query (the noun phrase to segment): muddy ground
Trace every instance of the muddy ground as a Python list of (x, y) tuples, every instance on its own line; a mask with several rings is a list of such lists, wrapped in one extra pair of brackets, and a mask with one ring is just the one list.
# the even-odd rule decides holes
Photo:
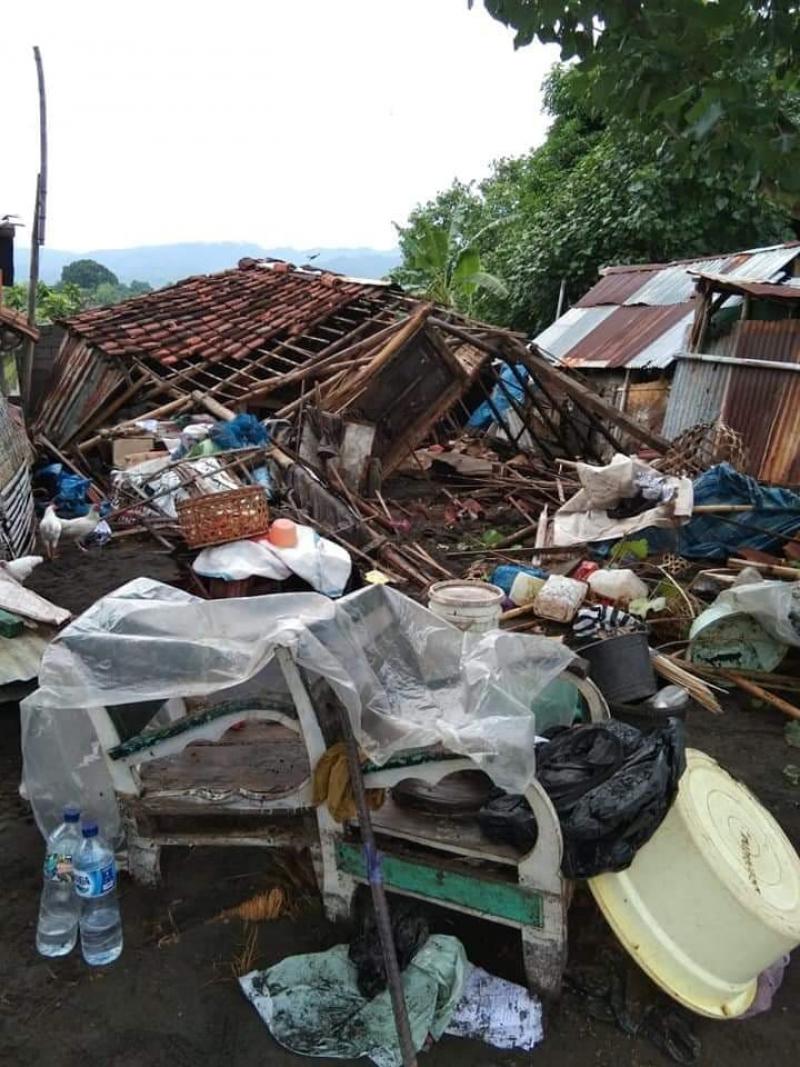
[[(18, 712), (13, 704), (0, 709), (0, 1063), (40, 1067), (283, 1067), (320, 1062), (296, 1057), (279, 1048), (240, 991), (232, 973), (244, 946), (245, 930), (241, 921), (211, 921), (223, 910), (271, 883), (269, 854), (252, 850), (164, 850), (164, 884), (158, 890), (144, 890), (120, 878), (125, 950), (119, 961), (106, 969), (88, 969), (77, 952), (60, 962), (41, 959), (34, 948), (42, 843), (29, 812), (16, 793), (20, 771)], [(581, 997), (569, 992), (546, 1021), (546, 1042), (529, 1055), (500, 1052), (480, 1044), (447, 1038), (419, 1060), (428, 1067), (501, 1067), (583, 1065), (656, 1066), (670, 1062), (650, 1043), (589, 1017)], [(719, 720), (698, 709), (690, 713), (689, 743), (711, 754), (752, 788), (797, 844), (800, 839), (800, 788), (789, 785), (780, 772), (787, 763), (799, 761), (783, 739), (784, 718), (770, 709), (736, 705)], [(720, 1023), (693, 1017), (692, 1028), (702, 1044), (701, 1064), (781, 1067), (796, 1063), (800, 1024), (796, 1007), (800, 993), (800, 966), (794, 961), (770, 1013), (749, 1021)], [(171, 557), (143, 543), (127, 543), (83, 556), (73, 550), (37, 571), (30, 586), (76, 612), (128, 579), (142, 573), (168, 581), (179, 577)], [(433, 929), (461, 936), (471, 960), (511, 980), (522, 980), (518, 938), (505, 929), (437, 911), (429, 913)], [(293, 953), (321, 950), (346, 938), (348, 931), (330, 926), (312, 902), (295, 922), (287, 919), (259, 925), (254, 965), (267, 965)], [(614, 943), (588, 896), (579, 894), (570, 916), (571, 961), (596, 958), (602, 945)], [(649, 1003), (657, 997), (649, 982), (630, 964), (630, 978), (637, 1002)]]

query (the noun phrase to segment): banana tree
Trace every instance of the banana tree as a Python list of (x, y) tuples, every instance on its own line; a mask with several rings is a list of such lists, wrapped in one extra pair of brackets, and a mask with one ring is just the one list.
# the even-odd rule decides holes
[(396, 273), (397, 280), (416, 295), (422, 296), (444, 306), (456, 307), (466, 312), (471, 312), (475, 295), (481, 290), (500, 298), (506, 298), (507, 290), (502, 280), (484, 269), (477, 245), (482, 235), (499, 223), (493, 222), (469, 239), (463, 234), (459, 218), (454, 216), (448, 225), (421, 220), (414, 233), (406, 232), (403, 248), (405, 256), (403, 265)]

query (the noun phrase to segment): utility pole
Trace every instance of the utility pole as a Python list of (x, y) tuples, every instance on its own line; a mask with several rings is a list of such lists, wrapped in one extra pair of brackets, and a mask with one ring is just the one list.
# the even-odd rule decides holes
[[(45, 242), (47, 183), (47, 129), (45, 84), (41, 54), (38, 45), (33, 47), (37, 75), (39, 104), (40, 156), (36, 187), (36, 195), (31, 240), (29, 287), (28, 298), (28, 323), (35, 328), (39, 270), (39, 249)], [(24, 349), (20, 377), (20, 383), (23, 407), (26, 414), (29, 410), (35, 342), (27, 341)]]

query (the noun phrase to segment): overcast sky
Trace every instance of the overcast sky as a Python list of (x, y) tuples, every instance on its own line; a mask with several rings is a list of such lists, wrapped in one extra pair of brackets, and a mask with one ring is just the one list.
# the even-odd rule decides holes
[(0, 170), (0, 213), (17, 213), (30, 223), (38, 162), (37, 97), (32, 45), (41, 46), (48, 96), (50, 154), (47, 245), (56, 248), (78, 250), (202, 240), (251, 240), (265, 245), (390, 247), (395, 243), (392, 220), (403, 221), (412, 207), (458, 177), (468, 179), (485, 175), (493, 158), (521, 152), (544, 139), (540, 83), (556, 52), (536, 45), (514, 53), (510, 32), (487, 16), (479, 0), (470, 13), (464, 0), (144, 0), (123, 6), (106, 0), (37, 0), (29, 4), (4, 4), (1, 32), (4, 83), (3, 160)]

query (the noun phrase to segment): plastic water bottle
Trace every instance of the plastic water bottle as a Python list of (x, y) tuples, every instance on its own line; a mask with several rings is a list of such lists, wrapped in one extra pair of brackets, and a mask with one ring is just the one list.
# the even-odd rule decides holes
[(36, 947), (40, 954), (49, 957), (56, 957), (68, 954), (76, 944), (80, 910), (80, 903), (74, 893), (73, 876), (73, 862), (82, 844), (81, 834), (78, 823), (81, 811), (75, 806), (67, 806), (64, 811), (62, 824), (48, 836), (43, 871), (43, 882), (36, 938)]
[(82, 953), (86, 962), (94, 966), (105, 965), (117, 959), (121, 953), (123, 945), (122, 927), (116, 892), (117, 873), (113, 850), (98, 833), (97, 822), (85, 821), (82, 827), (83, 841), (74, 863), (75, 890), (81, 902), (80, 921), (80, 932)]

